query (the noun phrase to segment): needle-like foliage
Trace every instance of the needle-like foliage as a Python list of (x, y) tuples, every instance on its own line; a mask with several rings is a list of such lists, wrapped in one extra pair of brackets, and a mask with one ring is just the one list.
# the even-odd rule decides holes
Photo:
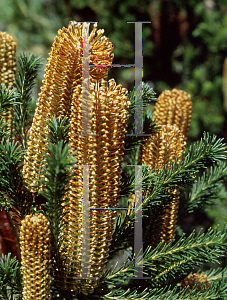
[(45, 153), (46, 167), (43, 172), (44, 178), (42, 181), (44, 188), (39, 194), (46, 200), (41, 206), (46, 216), (50, 223), (50, 228), (53, 238), (53, 248), (52, 250), (55, 268), (61, 268), (61, 260), (62, 242), (65, 237), (62, 233), (64, 226), (63, 219), (68, 211), (64, 211), (64, 209), (68, 204), (68, 200), (65, 196), (69, 188), (66, 188), (73, 175), (73, 170), (75, 167), (76, 162), (75, 157), (75, 153), (71, 153), (70, 146), (65, 144), (65, 139), (67, 134), (68, 126), (66, 123), (66, 118), (58, 118), (52, 117), (52, 119), (48, 122), (50, 131), (49, 139), (50, 143), (47, 147), (49, 153)]
[(23, 219), (29, 211), (31, 207), (32, 198), (30, 192), (24, 189), (23, 184), (23, 180), (21, 170), (22, 166), (22, 162), (24, 153), (19, 142), (11, 141), (9, 139), (5, 142), (1, 141), (0, 144), (0, 204), (0, 208), (6, 210), (11, 210), (16, 218), (15, 221), (20, 224), (19, 220)]
[[(0, 112), (1, 114), (5, 112), (7, 111), (5, 110), (12, 108), (13, 105), (17, 104), (17, 100), (19, 96), (15, 88), (12, 88), (8, 87), (8, 88), (3, 84), (0, 89)], [(6, 114), (5, 115), (6, 117)]]
[(32, 89), (34, 86), (38, 71), (42, 63), (41, 57), (37, 57), (33, 54), (28, 55), (25, 53), (19, 55), (17, 62), (16, 85), (18, 96), (18, 102), (15, 106), (15, 118), (14, 116), (15, 124), (15, 129), (17, 132), (17, 137), (22, 145), (23, 149), (25, 149), (27, 144), (27, 137), (29, 128), (28, 127), (31, 117), (31, 111), (32, 93)]
[(217, 163), (217, 165), (212, 166), (208, 169), (203, 172), (202, 176), (198, 177), (196, 182), (194, 183), (190, 192), (186, 203), (185, 204), (185, 209), (189, 213), (193, 213), (196, 209), (200, 208), (204, 208), (207, 204), (211, 204), (218, 196), (221, 191), (221, 187), (220, 182), (224, 180), (226, 178), (227, 174), (227, 167), (226, 163), (221, 161)]
[(0, 261), (0, 299), (3, 300), (7, 299), (11, 300), (12, 299), (21, 300), (21, 293), (22, 289), (21, 280), (21, 270), (18, 262), (16, 258), (11, 258), (11, 254), (6, 255), (2, 255), (2, 257)]

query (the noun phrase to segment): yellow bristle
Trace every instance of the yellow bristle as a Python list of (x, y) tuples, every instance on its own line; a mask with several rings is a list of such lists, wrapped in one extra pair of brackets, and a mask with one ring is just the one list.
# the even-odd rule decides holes
[(160, 126), (165, 125), (176, 125), (180, 129), (181, 133), (185, 136), (185, 141), (187, 136), (188, 130), (190, 124), (192, 108), (192, 103), (190, 99), (190, 95), (185, 92), (185, 91), (174, 89), (172, 91), (166, 90), (159, 96), (154, 108), (153, 120)]
[(186, 143), (185, 143), (183, 134), (180, 131), (175, 125), (163, 125), (161, 129), (150, 137), (144, 140), (141, 149), (141, 164), (149, 165), (151, 169), (155, 169), (157, 172), (166, 165), (167, 171), (170, 164), (170, 160), (173, 164), (178, 154), (178, 162), (180, 161), (181, 155), (185, 148)]
[[(151, 169), (155, 169), (157, 173), (165, 166), (167, 171), (169, 170), (170, 164), (174, 162), (177, 157), (177, 163), (179, 163), (185, 148), (185, 137), (175, 125), (163, 125), (161, 129), (150, 137), (144, 140), (143, 144), (141, 148), (141, 164), (150, 166)], [(159, 215), (153, 222), (151, 233), (151, 243), (150, 245), (154, 248), (161, 242), (169, 243), (174, 237), (178, 210), (179, 192), (178, 186), (172, 190), (168, 190), (169, 196), (172, 197), (172, 201), (164, 207), (164, 212)], [(146, 193), (144, 193), (144, 197), (146, 197)]]
[(0, 32), (0, 85), (4, 84), (7, 86), (5, 87), (13, 86), (14, 84), (16, 68), (16, 56), (15, 58), (16, 52), (16, 44), (13, 37), (9, 34), (5, 32)]
[[(13, 87), (15, 83), (16, 63), (16, 43), (13, 37), (9, 34), (5, 32), (0, 32), (0, 89), (3, 84), (8, 88)], [(9, 127), (8, 125), (6, 129), (10, 130), (12, 135), (13, 126), (12, 121), (12, 113), (10, 110), (6, 110), (3, 115), (4, 117), (4, 122), (9, 122)]]
[(50, 270), (51, 266), (50, 245), (50, 235), (49, 222), (44, 215), (38, 214), (33, 216), (28, 214), (23, 221), (22, 219), (22, 224), (20, 234), (21, 256), (22, 272), (23, 296), (23, 300), (41, 299), (46, 300), (51, 299), (50, 288), (51, 281)]
[(88, 241), (91, 255), (90, 262), (90, 276), (99, 278), (95, 280), (73, 280), (74, 277), (80, 277), (82, 274), (82, 264), (81, 260), (83, 248), (82, 244), (83, 234), (82, 222), (84, 213), (82, 209), (83, 201), (83, 170), (82, 166), (89, 166), (89, 179), (90, 207), (95, 208), (100, 208), (117, 207), (120, 193), (121, 165), (123, 157), (124, 137), (126, 130), (127, 115), (129, 103), (128, 104), (127, 90), (122, 88), (119, 84), (117, 87), (113, 79), (108, 82), (94, 83), (90, 83), (90, 96), (91, 104), (90, 135), (86, 136), (82, 134), (82, 96), (81, 91), (83, 87), (79, 86), (75, 89), (73, 96), (70, 134), (69, 139), (72, 149), (77, 151), (78, 167), (75, 171), (74, 178), (70, 183), (69, 206), (65, 209), (71, 211), (65, 216), (64, 221), (66, 225), (64, 234), (68, 235), (65, 242), (68, 248), (64, 258), (68, 260), (65, 267), (65, 278), (58, 283), (62, 285), (64, 281), (64, 288), (71, 288), (77, 293), (81, 292), (85, 294), (92, 293), (97, 285), (103, 271), (108, 255), (108, 250), (112, 236), (115, 221), (116, 211), (106, 210), (91, 210), (89, 214), (90, 222), (90, 241)]
[[(50, 52), (48, 62), (46, 67), (45, 76), (39, 97), (38, 104), (34, 116), (29, 138), (27, 151), (25, 155), (23, 171), (24, 181), (28, 189), (35, 195), (43, 188), (40, 182), (42, 170), (44, 166), (44, 156), (41, 151), (47, 151), (47, 139), (48, 131), (46, 123), (47, 119), (55, 115), (67, 116), (70, 118), (72, 111), (72, 105), (73, 101), (72, 96), (78, 84), (82, 84), (83, 78), (83, 27), (80, 23), (70, 22), (68, 28), (64, 28), (58, 32)], [(106, 37), (102, 36), (103, 31), (97, 30), (96, 23), (89, 37), (89, 43), (90, 65), (104, 65), (109, 66), (112, 62), (113, 56), (112, 52), (113, 46)], [(107, 76), (109, 67), (90, 67), (90, 81), (99, 81)]]

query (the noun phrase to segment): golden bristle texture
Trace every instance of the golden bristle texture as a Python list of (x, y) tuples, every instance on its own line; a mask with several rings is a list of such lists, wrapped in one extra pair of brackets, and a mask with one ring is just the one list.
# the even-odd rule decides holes
[(50, 235), (49, 222), (43, 214), (38, 214), (33, 216), (28, 214), (23, 221), (22, 219), (22, 224), (20, 233), (21, 255), (22, 272), (23, 294), (23, 300), (38, 299), (42, 299), (44, 300), (51, 299), (50, 290), (51, 279), (50, 270), (51, 266), (50, 245)]
[[(143, 144), (141, 148), (141, 164), (150, 166), (151, 169), (155, 169), (158, 174), (158, 171), (165, 166), (167, 167), (166, 171), (170, 167), (170, 163), (175, 161), (176, 157), (178, 156), (177, 164), (179, 163), (186, 144), (184, 135), (180, 131), (175, 125), (163, 125), (161, 129), (150, 137), (144, 140)], [(168, 243), (174, 238), (177, 214), (178, 210), (179, 192), (178, 186), (173, 189), (166, 192), (172, 197), (172, 202), (164, 207), (164, 212), (153, 221), (153, 226), (151, 232), (151, 245), (154, 249), (160, 242)], [(146, 197), (146, 194), (143, 196)]]
[(14, 84), (15, 75), (16, 69), (16, 57), (15, 59), (16, 51), (16, 44), (13, 37), (9, 34), (5, 32), (0, 32), (0, 85), (5, 83), (6, 87), (15, 85)]
[(170, 165), (170, 161), (174, 162), (178, 154), (178, 162), (180, 161), (181, 155), (185, 148), (186, 143), (185, 143), (183, 134), (182, 134), (177, 126), (173, 125), (163, 125), (161, 129), (153, 134), (149, 138), (145, 139), (141, 147), (141, 162), (144, 166), (144, 164), (149, 165), (151, 169), (156, 169), (158, 173), (158, 171), (165, 166), (167, 166), (167, 170)]
[[(2, 84), (3, 84), (7, 87), (5, 88), (12, 87), (13, 87), (15, 79), (16, 67), (16, 43), (11, 35), (5, 32), (0, 32), (0, 89)], [(11, 124), (5, 129), (10, 129), (12, 134), (12, 114), (10, 110), (8, 110), (3, 114), (4, 116), (4, 122), (8, 122)]]
[[(160, 131), (156, 133), (149, 138), (145, 140), (141, 148), (141, 163), (149, 166), (159, 172), (160, 169), (166, 166), (168, 171), (171, 162), (173, 163), (178, 155), (178, 164), (185, 149), (187, 135), (190, 124), (192, 107), (192, 103), (190, 99), (190, 95), (181, 90), (173, 89), (172, 91), (166, 90), (159, 97), (154, 108), (153, 120), (161, 127)], [(156, 218), (153, 222), (151, 233), (152, 238), (151, 245), (154, 248), (161, 242), (169, 243), (174, 237), (178, 209), (179, 195), (179, 188), (175, 187), (174, 189), (166, 191), (172, 199), (171, 203), (165, 206), (163, 213)]]
[(182, 288), (186, 286), (189, 286), (189, 292), (193, 289), (196, 284), (197, 286), (197, 292), (200, 292), (201, 290), (202, 285), (204, 287), (203, 292), (205, 292), (209, 287), (210, 281), (209, 281), (207, 276), (203, 274), (198, 274), (194, 273), (189, 275), (182, 280), (181, 283)]
[(181, 132), (185, 137), (186, 139), (190, 123), (192, 110), (192, 103), (190, 99), (190, 95), (185, 92), (186, 91), (174, 89), (172, 91), (166, 90), (159, 96), (157, 101), (154, 107), (153, 119), (159, 126), (166, 125), (175, 125), (179, 128)]
[[(89, 204), (91, 208), (100, 208), (117, 207), (120, 193), (121, 166), (123, 157), (124, 143), (124, 138), (126, 131), (126, 124), (128, 116), (129, 101), (127, 95), (127, 90), (118, 85), (118, 87), (113, 79), (108, 82), (103, 80), (102, 82), (90, 83), (90, 134), (86, 136), (82, 132), (83, 123), (82, 116), (82, 86), (78, 85), (74, 90), (72, 104), (71, 124), (69, 136), (69, 140), (73, 150), (77, 150), (77, 161), (78, 168), (75, 170), (74, 177), (70, 183), (69, 204), (66, 208), (69, 212), (64, 219), (65, 225), (63, 234), (67, 234), (64, 244), (68, 247), (63, 256), (66, 260), (65, 270), (62, 270), (64, 277), (58, 281), (62, 288), (74, 290), (75, 294), (80, 293), (88, 294), (93, 292), (102, 274), (108, 255), (108, 251), (112, 235), (116, 213), (114, 210), (90, 210), (89, 214), (90, 224), (90, 238), (83, 244), (83, 217), (86, 212), (83, 212), (83, 166), (89, 166)], [(83, 266), (82, 257), (85, 249), (88, 245), (90, 249), (90, 256), (83, 259), (90, 263), (88, 272), (90, 277), (96, 277), (96, 279), (79, 279), (77, 278), (83, 276), (82, 271)]]
[[(55, 39), (50, 52), (41, 91), (32, 124), (28, 143), (28, 147), (25, 155), (23, 171), (24, 182), (28, 189), (35, 195), (42, 189), (40, 182), (41, 175), (40, 174), (43, 167), (44, 156), (40, 150), (46, 150), (47, 138), (48, 131), (45, 121), (52, 116), (66, 116), (71, 117), (73, 100), (72, 97), (74, 91), (78, 84), (82, 84), (83, 78), (83, 38), (88, 31), (89, 25), (82, 24), (74, 22), (70, 22), (68, 27), (58, 31), (58, 35)], [(90, 81), (99, 82), (107, 77), (108, 69), (112, 62), (113, 56), (112, 52), (113, 46), (109, 39), (102, 35), (105, 30), (97, 30), (97, 24), (95, 24), (89, 36), (89, 64), (106, 66), (108, 67), (89, 67)]]

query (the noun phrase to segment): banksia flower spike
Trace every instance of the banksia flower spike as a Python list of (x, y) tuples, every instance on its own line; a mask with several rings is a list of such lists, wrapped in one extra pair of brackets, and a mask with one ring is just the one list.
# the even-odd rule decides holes
[[(16, 67), (16, 43), (11, 35), (5, 32), (0, 32), (0, 89), (3, 84), (8, 88), (13, 87), (15, 79)], [(4, 113), (4, 122), (9, 122), (10, 124), (7, 129), (11, 129), (11, 133), (12, 131), (12, 114), (10, 110), (9, 110), (5, 112)]]
[(33, 215), (27, 215), (23, 221), (22, 219), (22, 224), (20, 233), (21, 255), (22, 272), (23, 286), (23, 300), (38, 299), (42, 299), (44, 300), (51, 299), (50, 292), (50, 285), (51, 281), (50, 270), (51, 265), (50, 248), (50, 236), (49, 223), (45, 216), (41, 214), (31, 216)]
[(0, 32), (0, 85), (5, 84), (6, 87), (15, 85), (14, 84), (15, 75), (16, 69), (16, 60), (15, 56), (16, 52), (16, 44), (12, 36), (5, 32)]
[[(41, 151), (45, 151), (47, 140), (48, 128), (45, 121), (52, 116), (58, 117), (59, 115), (66, 116), (70, 118), (73, 92), (77, 85), (82, 83), (84, 75), (83, 72), (83, 50), (84, 42), (88, 34), (89, 24), (82, 24), (74, 22), (70, 22), (68, 28), (64, 28), (59, 30), (52, 47), (46, 68), (45, 75), (33, 121), (31, 128), (27, 151), (25, 155), (23, 172), (25, 184), (30, 191), (35, 195), (43, 188), (40, 184), (41, 172), (43, 166), (44, 156)], [(87, 40), (89, 48), (89, 81), (100, 81), (107, 77), (108, 70), (113, 58), (112, 50), (113, 46), (105, 36), (102, 36), (103, 30), (97, 30), (97, 24), (95, 24)], [(92, 65), (101, 65), (104, 67), (92, 67)]]
[[(72, 149), (73, 150), (77, 149), (78, 168), (75, 171), (75, 175), (71, 183), (71, 190), (69, 196), (69, 212), (65, 218), (67, 239), (66, 237), (65, 242), (68, 247), (64, 257), (68, 259), (65, 269), (65, 288), (71, 288), (77, 293), (81, 292), (85, 294), (92, 293), (98, 282), (102, 274), (108, 255), (108, 249), (111, 241), (116, 211), (108, 210), (109, 207), (117, 207), (120, 193), (121, 165), (123, 157), (123, 148), (128, 108), (129, 104), (127, 95), (127, 90), (116, 84), (113, 79), (108, 82), (90, 83), (91, 116), (90, 121), (90, 134), (86, 136), (82, 134), (83, 121), (82, 118), (82, 86), (78, 85), (74, 92), (73, 97), (71, 121), (71, 127), (69, 139)], [(84, 214), (82, 208), (84, 196), (84, 188), (82, 191), (84, 176), (82, 166), (89, 166), (89, 180), (90, 206), (92, 209), (89, 214), (90, 224), (90, 236), (87, 241), (83, 241), (83, 234), (85, 229), (82, 226)], [(86, 279), (75, 280), (74, 278), (80, 278), (83, 274), (84, 261), (88, 262), (87, 273), (92, 280)], [(82, 258), (85, 247), (89, 248), (90, 254)], [(99, 210), (103, 208), (106, 210)]]
[[(192, 103), (190, 99), (190, 95), (184, 91), (173, 89), (172, 91), (166, 90), (160, 95), (154, 107), (153, 120), (161, 127), (159, 132), (157, 132), (147, 139), (145, 139), (141, 148), (141, 163), (148, 165), (158, 173), (160, 169), (166, 166), (168, 171), (170, 163), (175, 161), (176, 157), (178, 157), (178, 164), (185, 149), (188, 130), (190, 124)], [(179, 188), (177, 187), (167, 193), (172, 197), (172, 202), (166, 206), (162, 215), (158, 216), (156, 220), (153, 223), (153, 232), (151, 233), (152, 239), (151, 246), (156, 247), (159, 242), (169, 242), (173, 239), (175, 230), (178, 209), (179, 193)]]
[(163, 125), (161, 129), (157, 132), (156, 132), (150, 137), (144, 140), (143, 144), (141, 147), (141, 163), (144, 164), (149, 165), (151, 169), (156, 169), (158, 173), (158, 171), (165, 166), (167, 166), (167, 171), (170, 164), (170, 160), (173, 164), (178, 154), (178, 162), (180, 161), (181, 155), (185, 148), (186, 143), (185, 143), (183, 134), (182, 134), (177, 126), (173, 125)]
[(191, 274), (184, 278), (181, 282), (181, 287), (189, 286), (189, 293), (197, 284), (197, 292), (200, 292), (203, 285), (203, 292), (205, 292), (209, 287), (210, 281), (209, 281), (207, 276), (203, 274), (199, 274), (193, 273), (195, 274)]
[[(168, 171), (171, 162), (174, 162), (178, 155), (178, 162), (180, 161), (183, 150), (184, 152), (186, 142), (184, 140), (184, 136), (176, 126), (172, 125), (163, 125), (161, 130), (153, 134), (152, 136), (145, 140), (141, 148), (141, 164), (145, 165), (149, 165), (151, 169), (155, 169), (158, 173), (160, 169), (166, 166)], [(178, 210), (179, 191), (177, 187), (173, 190), (169, 191), (169, 193), (173, 199), (171, 203), (166, 205), (164, 209), (164, 213), (156, 220), (154, 220), (153, 225), (153, 229), (151, 233), (152, 238), (151, 245), (154, 249), (158, 244), (158, 243), (163, 241), (167, 243), (171, 241), (174, 237), (177, 214)]]
[(159, 126), (166, 125), (175, 125), (179, 128), (181, 132), (185, 137), (186, 140), (188, 129), (190, 124), (192, 107), (192, 103), (190, 99), (190, 95), (185, 92), (185, 91), (174, 89), (172, 91), (166, 90), (159, 96), (154, 108), (153, 119)]

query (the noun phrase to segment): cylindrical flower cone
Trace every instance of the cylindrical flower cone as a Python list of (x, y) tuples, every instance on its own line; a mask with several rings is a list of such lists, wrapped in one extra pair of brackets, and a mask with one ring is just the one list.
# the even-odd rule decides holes
[[(82, 106), (83, 102), (82, 89), (80, 85), (75, 89), (73, 96), (71, 122), (70, 135), (69, 139), (72, 146), (72, 150), (77, 150), (78, 167), (75, 171), (74, 177), (70, 184), (71, 188), (69, 195), (69, 206), (67, 207), (70, 211), (65, 217), (65, 230), (64, 234), (68, 235), (64, 242), (68, 248), (64, 256), (67, 260), (64, 273), (64, 279), (59, 282), (65, 289), (69, 288), (74, 290), (76, 294), (81, 292), (85, 294), (92, 293), (98, 282), (102, 274), (108, 255), (108, 251), (114, 226), (116, 211), (106, 209), (117, 207), (120, 193), (121, 165), (123, 157), (124, 141), (129, 104), (127, 95), (127, 90), (122, 88), (119, 84), (117, 87), (113, 79), (108, 82), (94, 83), (90, 83), (90, 120), (88, 120), (90, 133), (87, 135), (83, 134), (84, 120), (82, 117)], [(83, 211), (86, 196), (90, 204), (90, 211)], [(89, 191), (85, 189), (85, 181), (89, 182)], [(87, 215), (87, 222), (85, 219)]]
[[(186, 144), (184, 135), (180, 131), (175, 125), (163, 125), (161, 129), (150, 137), (144, 140), (144, 142), (141, 148), (141, 164), (150, 166), (151, 169), (155, 169), (158, 173), (160, 169), (166, 166), (167, 168), (167, 172), (170, 166), (170, 162), (174, 162), (177, 156), (178, 158), (177, 162), (181, 161), (180, 160)], [(172, 202), (166, 205), (164, 209), (164, 212), (153, 221), (153, 225), (150, 233), (151, 237), (151, 243), (150, 245), (154, 248), (161, 242), (169, 243), (174, 237), (178, 209), (179, 191), (177, 187), (173, 188), (175, 189), (167, 191), (172, 198)], [(143, 196), (146, 197), (146, 194)]]
[(184, 151), (186, 143), (183, 135), (178, 128), (174, 125), (163, 125), (161, 129), (157, 132), (156, 132), (148, 138), (144, 140), (141, 149), (141, 163), (144, 164), (149, 165), (151, 169), (156, 169), (158, 173), (158, 171), (166, 165), (168, 171), (170, 164), (170, 160), (173, 164), (178, 154), (178, 162), (180, 161), (182, 152)]
[(22, 219), (22, 224), (20, 233), (21, 255), (22, 272), (23, 294), (23, 300), (37, 299), (41, 299), (46, 300), (51, 299), (50, 288), (51, 280), (50, 271), (51, 265), (50, 246), (50, 235), (49, 222), (43, 214), (33, 215), (27, 215), (23, 221)]
[(181, 133), (185, 136), (185, 141), (187, 136), (188, 130), (190, 124), (192, 108), (192, 103), (190, 99), (190, 95), (185, 92), (186, 91), (174, 89), (172, 91), (166, 90), (159, 96), (154, 108), (153, 120), (160, 126), (165, 125), (176, 125), (180, 129)]
[[(13, 86), (15, 81), (16, 65), (16, 43), (13, 37), (9, 34), (5, 32), (0, 32), (0, 89), (3, 84), (8, 88)], [(10, 110), (6, 110), (4, 114), (4, 121), (10, 123), (7, 129), (11, 130), (11, 134), (12, 132), (13, 127), (12, 120), (12, 114)]]
[[(183, 153), (185, 148), (186, 140), (191, 118), (192, 103), (190, 99), (190, 95), (181, 90), (173, 89), (172, 91), (166, 90), (159, 97), (154, 108), (153, 120), (161, 127), (160, 131), (156, 133), (149, 138), (145, 140), (141, 148), (141, 163), (149, 165), (153, 169), (159, 172), (159, 170), (165, 166), (169, 169), (170, 162), (174, 162), (178, 155), (178, 162), (179, 162)], [(153, 222), (151, 233), (151, 246), (154, 248), (161, 242), (169, 243), (174, 237), (176, 223), (178, 210), (179, 192), (179, 188), (177, 187), (167, 193), (172, 197), (172, 202), (164, 207), (164, 213), (158, 216)]]
[[(47, 142), (48, 128), (46, 124), (47, 119), (53, 116), (71, 116), (72, 95), (74, 90), (78, 84), (82, 84), (83, 78), (83, 44), (89, 28), (88, 23), (87, 25), (74, 22), (70, 22), (69, 26), (59, 31), (52, 46), (45, 72), (45, 76), (39, 97), (38, 104), (34, 116), (29, 138), (27, 151), (25, 155), (23, 171), (25, 184), (30, 191), (35, 195), (42, 189), (40, 182), (44, 161), (44, 156), (41, 151), (45, 151)], [(90, 81), (99, 81), (107, 76), (108, 70), (113, 58), (112, 50), (113, 46), (105, 36), (102, 36), (103, 30), (96, 30), (96, 24), (88, 37), (89, 53), (89, 63)], [(90, 65), (101, 65), (104, 67), (93, 67)]]
[(0, 85), (5, 84), (6, 87), (15, 85), (14, 84), (16, 68), (16, 56), (15, 58), (16, 52), (16, 44), (13, 37), (9, 34), (5, 32), (0, 32)]

